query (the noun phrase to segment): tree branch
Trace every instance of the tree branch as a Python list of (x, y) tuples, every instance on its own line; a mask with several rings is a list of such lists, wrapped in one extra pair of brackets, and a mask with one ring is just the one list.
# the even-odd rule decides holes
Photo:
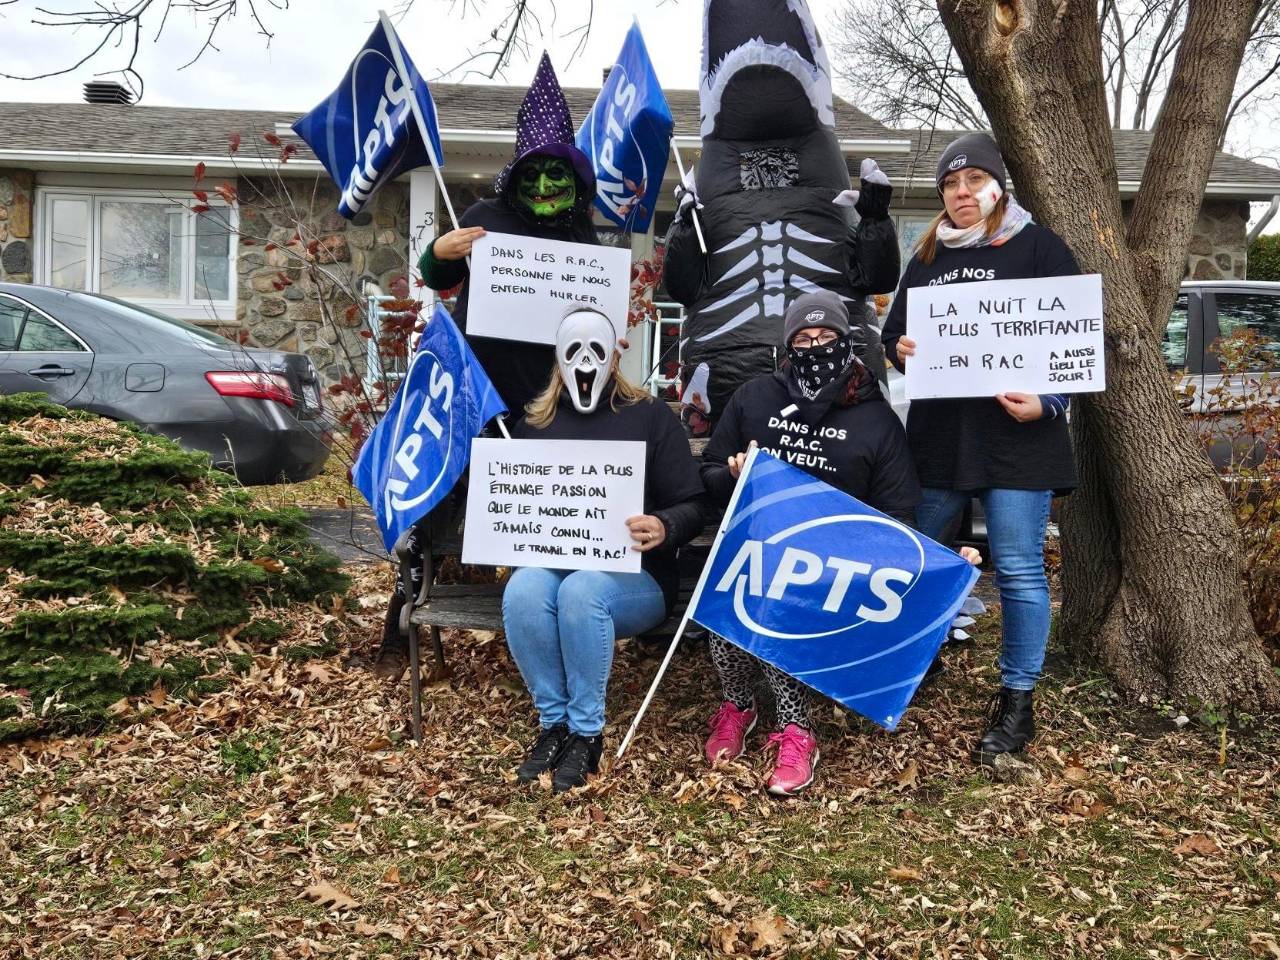
[(1228, 106), (1259, 0), (1189, 0), (1186, 26), (1173, 67), (1170, 84), (1158, 115), (1142, 181), (1128, 226), (1127, 243), (1134, 254), (1135, 269), (1150, 317), (1167, 319), (1178, 284), (1185, 273), (1185, 253), (1196, 220)]

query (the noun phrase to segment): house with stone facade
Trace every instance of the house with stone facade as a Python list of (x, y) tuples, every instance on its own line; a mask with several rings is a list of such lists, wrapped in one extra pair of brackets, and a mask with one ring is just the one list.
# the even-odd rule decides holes
[[(423, 245), (450, 224), (430, 170), (411, 173), (381, 190), (369, 209), (349, 222), (335, 213), (337, 192), (309, 150), (288, 128), (302, 111), (242, 111), (93, 103), (67, 104), (0, 103), (0, 279), (48, 284), (115, 295), (210, 327), (252, 344), (307, 352), (328, 380), (365, 367), (368, 342), (359, 329), (367, 322), (356, 304), (367, 292), (404, 293)], [(493, 177), (512, 155), (515, 115), (525, 87), (432, 84), (444, 142), (446, 187), (457, 212), (490, 191)], [(837, 134), (853, 178), (863, 157), (874, 157), (894, 182), (896, 224), (905, 251), (938, 209), (932, 178), (937, 156), (958, 131), (894, 130), (836, 99)], [(1188, 275), (1198, 279), (1245, 276), (1249, 204), (1280, 194), (1280, 171), (1223, 153), (1214, 162), (1189, 260)], [(1136, 195), (1150, 143), (1150, 133), (1115, 131), (1121, 196)], [(697, 164), (699, 110), (696, 90), (667, 91), (676, 123), (676, 143), (687, 163)], [(611, 239), (647, 256), (671, 222), (676, 171), (672, 163), (651, 234)], [(585, 117), (598, 91), (568, 87), (565, 92), (575, 117)]]

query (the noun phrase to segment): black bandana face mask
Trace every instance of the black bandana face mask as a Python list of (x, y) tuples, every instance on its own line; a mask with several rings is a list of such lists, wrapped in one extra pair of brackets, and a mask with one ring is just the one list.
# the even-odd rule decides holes
[(826, 345), (815, 345), (801, 350), (788, 344), (787, 354), (790, 365), (791, 376), (804, 398), (816, 401), (825, 389), (841, 379), (853, 361), (853, 339), (846, 333)]

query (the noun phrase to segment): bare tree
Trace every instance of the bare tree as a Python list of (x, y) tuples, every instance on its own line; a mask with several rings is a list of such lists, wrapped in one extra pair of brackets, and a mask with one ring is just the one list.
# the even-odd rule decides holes
[(1186, 0), (1185, 21), (1158, 117), (1143, 181), (1127, 225), (1121, 210), (1098, 10), (1092, 4), (1042, 0), (938, 0), (939, 12), (1002, 147), (1021, 198), (1042, 222), (1065, 237), (1085, 271), (1101, 272), (1105, 288), (1108, 391), (1079, 397), (1071, 419), (1082, 483), (1062, 513), (1064, 599), (1058, 634), (1071, 649), (1098, 659), (1127, 690), (1182, 702), (1197, 701), (1253, 711), (1280, 705), (1280, 684), (1251, 622), (1242, 587), (1238, 536), (1219, 480), (1187, 431), (1169, 384), (1159, 340), (1173, 305), (1199, 206), (1259, 5), (1258, 0)]
[[(290, 0), (124, 0), (120, 3), (87, 3), (83, 0), (32, 0), (30, 23), (89, 39), (83, 53), (55, 62), (46, 71), (24, 76), (7, 73), (0, 66), (0, 78), (35, 80), (68, 73), (90, 65), (102, 75), (119, 75), (141, 100), (145, 81), (137, 66), (143, 40), (159, 41), (174, 15), (180, 13), (193, 22), (201, 39), (190, 51), (190, 57), (180, 69), (190, 66), (211, 51), (218, 52), (220, 39), (228, 25), (238, 20), (248, 21), (268, 46), (290, 9)], [(549, 34), (575, 39), (570, 61), (584, 49), (589, 38), (595, 0), (584, 0), (571, 4), (577, 17), (562, 30), (557, 0), (435, 0), (454, 22), (483, 19), (483, 40), (467, 51), (461, 60), (435, 77), (500, 76), (515, 58), (528, 59), (539, 40)], [(393, 19), (402, 20), (421, 0), (398, 0)], [(16, 6), (29, 0), (0, 0), (0, 6)]]
[(87, 51), (77, 59), (55, 65), (44, 72), (23, 77), (1, 72), (0, 76), (12, 79), (32, 80), (65, 74), (91, 63), (98, 65), (108, 56), (116, 58), (104, 73), (120, 75), (140, 99), (144, 89), (144, 79), (135, 67), (144, 37), (159, 40), (168, 25), (172, 13), (185, 10), (200, 26), (204, 39), (184, 66), (189, 66), (210, 50), (217, 50), (218, 37), (227, 24), (241, 17), (250, 19), (268, 44), (274, 35), (267, 25), (271, 13), (288, 11), (290, 0), (130, 0), (116, 4), (50, 0), (49, 5), (35, 5), (31, 17), (32, 24), (90, 37)]
[[(932, 2), (925, 0), (849, 0), (837, 15), (833, 44), (837, 76), (859, 91), (861, 103), (883, 122), (901, 125), (987, 127), (982, 108)], [(1146, 129), (1153, 123), (1171, 82), (1174, 60), (1186, 32), (1188, 0), (1100, 0), (1094, 18), (1109, 124), (1115, 129)], [(1251, 20), (1246, 50), (1218, 140), (1223, 144), (1229, 124), (1273, 104), (1280, 93), (1280, 0), (1262, 0)]]

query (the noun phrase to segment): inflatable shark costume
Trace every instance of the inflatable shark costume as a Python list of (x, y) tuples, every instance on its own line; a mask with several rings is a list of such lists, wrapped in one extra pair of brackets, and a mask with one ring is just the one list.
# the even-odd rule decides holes
[[(825, 288), (847, 302), (859, 356), (869, 369), (884, 377), (883, 352), (865, 296), (895, 290), (900, 266), (896, 232), (888, 214), (892, 188), (872, 160), (862, 161), (861, 190), (855, 193), (836, 138), (829, 63), (805, 0), (705, 0), (701, 100), (702, 151), (695, 183), (687, 183), (666, 241), (665, 277), (668, 293), (688, 309), (682, 335), (682, 381), (705, 386), (701, 406), (713, 421), (739, 386), (756, 375), (772, 372), (784, 355), (780, 341), (785, 307), (797, 295)], [(690, 215), (696, 205), (709, 253), (702, 255)]]

